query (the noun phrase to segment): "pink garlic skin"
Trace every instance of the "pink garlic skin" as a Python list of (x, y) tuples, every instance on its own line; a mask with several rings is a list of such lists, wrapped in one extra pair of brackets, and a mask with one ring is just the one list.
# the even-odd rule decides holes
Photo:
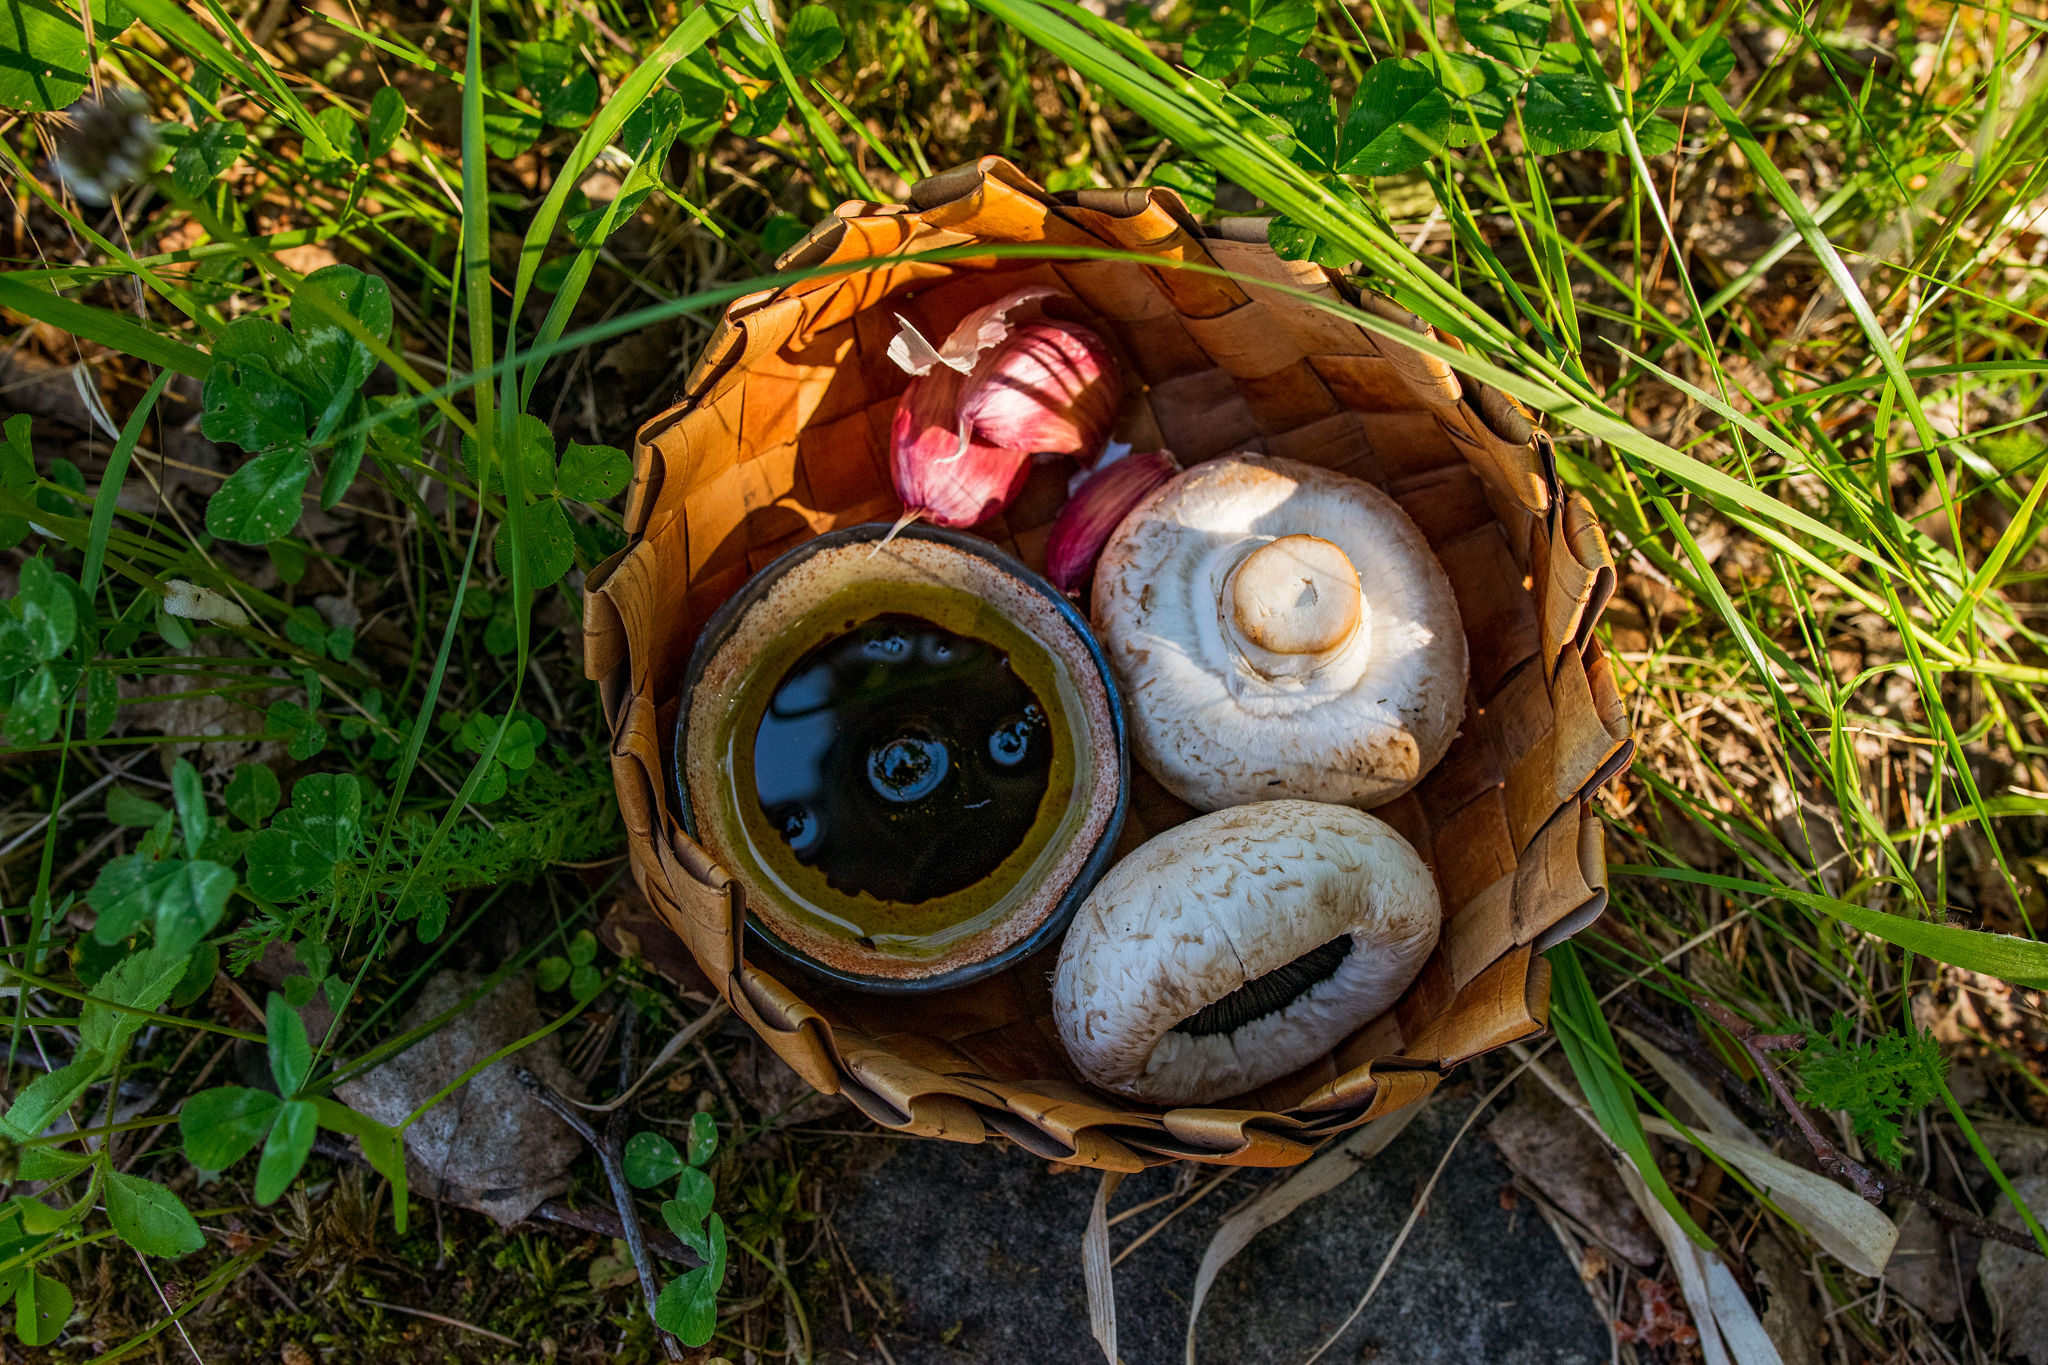
[(1104, 340), (1089, 328), (1054, 320), (1040, 320), (1015, 328), (1003, 342), (985, 352), (965, 382), (961, 410), (976, 439), (998, 446), (1037, 453), (1091, 456), (1102, 448), (1117, 414), (1122, 395), (1119, 370)]
[(1056, 517), (1047, 542), (1047, 577), (1060, 591), (1074, 596), (1088, 579), (1106, 543), (1121, 522), (1150, 492), (1179, 473), (1180, 465), (1169, 451), (1160, 450), (1141, 454), (1131, 454), (1099, 468), (1080, 485)]
[(1032, 453), (986, 444), (969, 435), (964, 450), (956, 420), (957, 395), (964, 377), (943, 366), (913, 380), (900, 401), (893, 419), (890, 444), (892, 482), (907, 512), (940, 527), (971, 527), (1001, 512), (1019, 495), (1032, 467)]

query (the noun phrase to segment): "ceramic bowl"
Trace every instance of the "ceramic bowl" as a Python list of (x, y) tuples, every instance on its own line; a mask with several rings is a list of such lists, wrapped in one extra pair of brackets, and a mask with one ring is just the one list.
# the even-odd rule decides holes
[[(870, 523), (824, 533), (771, 562), (722, 605), (698, 638), (686, 673), (676, 733), (675, 794), (687, 831), (745, 888), (750, 940), (826, 979), (864, 991), (898, 994), (952, 988), (994, 974), (1054, 941), (1109, 863), (1125, 818), (1129, 775), (1124, 711), (1109, 667), (1081, 614), (1045, 580), (984, 539), (950, 530), (913, 524), (890, 538), (888, 524)], [(752, 756), (768, 696), (803, 653), (886, 613), (928, 614), (915, 604), (958, 602), (979, 626), (945, 625), (972, 638), (995, 642), (1019, 672), (1040, 678), (1055, 749), (1053, 776), (1023, 844), (989, 876), (952, 897), (903, 906), (845, 895), (805, 868), (775, 833), (757, 797)]]

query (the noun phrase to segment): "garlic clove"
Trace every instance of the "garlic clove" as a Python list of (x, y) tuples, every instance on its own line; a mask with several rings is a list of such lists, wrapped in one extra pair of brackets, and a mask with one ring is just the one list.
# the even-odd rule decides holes
[(963, 386), (960, 410), (979, 439), (994, 445), (1042, 453), (1077, 454), (1100, 449), (1116, 416), (1122, 395), (1118, 368), (1103, 339), (1087, 327), (1045, 319), (1018, 327), (998, 346), (984, 354)]
[(1078, 593), (1115, 529), (1148, 494), (1178, 473), (1179, 465), (1170, 452), (1159, 450), (1103, 462), (1081, 482), (1054, 521), (1047, 543), (1047, 576), (1062, 592)]
[[(960, 376), (947, 367), (915, 380), (900, 402), (891, 427), (891, 476), (907, 514), (940, 526), (965, 527), (977, 524), (1004, 510), (1020, 493), (1032, 465), (1032, 452), (994, 446), (979, 440), (957, 417), (945, 390), (957, 390)], [(919, 393), (925, 387), (939, 392)]]

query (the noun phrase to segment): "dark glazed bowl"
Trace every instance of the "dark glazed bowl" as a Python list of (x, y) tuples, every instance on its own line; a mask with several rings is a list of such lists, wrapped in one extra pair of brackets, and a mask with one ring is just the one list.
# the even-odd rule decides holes
[[(868, 523), (827, 532), (787, 552), (757, 573), (717, 610), (695, 643), (683, 684), (669, 783), (686, 832), (717, 857), (748, 890), (747, 938), (820, 979), (861, 991), (899, 996), (950, 989), (995, 975), (1055, 941), (1110, 862), (1125, 819), (1130, 778), (1125, 716), (1120, 695), (1108, 664), (1084, 617), (1044, 579), (987, 540), (958, 531), (914, 524), (898, 532), (894, 540), (931, 543), (970, 555), (995, 573), (1003, 591), (1031, 615), (1071, 630), (1074, 642), (1054, 642), (1007, 610), (1001, 613), (1021, 629), (1036, 634), (1087, 693), (1098, 686), (1114, 755), (1093, 752), (1088, 781), (1076, 780), (1072, 802), (1089, 802), (1105, 791), (1105, 772), (1115, 791), (1106, 819), (1086, 811), (1065, 852), (1041, 884), (1049, 887), (1070, 870), (1063, 892), (1038, 924), (989, 953), (925, 975), (881, 975), (822, 960), (823, 954), (788, 943), (764, 922), (755, 889), (741, 870), (712, 846), (691, 798), (691, 728), (700, 686), (711, 668), (725, 680), (735, 666), (720, 659), (721, 651), (776, 588), (825, 552), (883, 541), (891, 529), (887, 523)], [(1091, 740), (1091, 725), (1072, 715), (1067, 720), (1077, 755)], [(996, 934), (993, 928), (970, 936), (968, 943)], [(1105, 729), (1097, 715), (1092, 734)]]

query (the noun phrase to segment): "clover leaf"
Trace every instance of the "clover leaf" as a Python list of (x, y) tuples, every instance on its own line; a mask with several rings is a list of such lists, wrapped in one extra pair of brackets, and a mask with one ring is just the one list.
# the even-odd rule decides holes
[(1318, 12), (1312, 0), (1235, 0), (1217, 17), (1190, 32), (1184, 44), (1182, 61), (1199, 75), (1219, 80), (1262, 57), (1297, 55), (1315, 27)]
[(839, 18), (824, 4), (811, 4), (798, 9), (790, 18), (783, 42), (785, 55), (793, 71), (799, 75), (809, 75), (838, 57), (843, 50), (845, 41)]
[(1456, 0), (1452, 14), (1459, 32), (1475, 48), (1524, 72), (1533, 67), (1542, 55), (1550, 34), (1551, 12), (1550, 0)]
[(316, 774), (301, 779), (294, 785), (291, 807), (278, 813), (252, 842), (248, 856), (250, 888), (271, 902), (289, 899), (330, 881), (339, 866), (354, 855), (362, 842), (362, 791), (360, 781), (352, 774)]

